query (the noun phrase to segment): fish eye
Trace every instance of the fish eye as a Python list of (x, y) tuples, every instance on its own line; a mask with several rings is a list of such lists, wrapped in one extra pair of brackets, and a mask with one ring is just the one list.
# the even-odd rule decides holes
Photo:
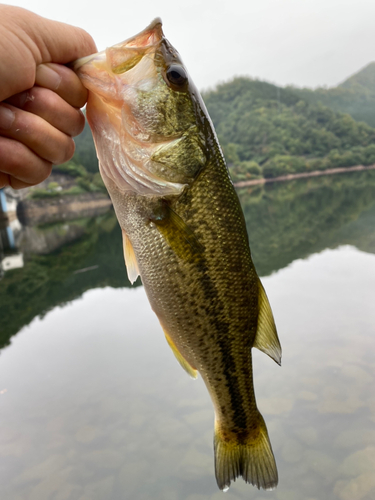
[(187, 75), (183, 67), (179, 65), (172, 65), (167, 68), (166, 72), (166, 76), (169, 82), (173, 85), (178, 86), (176, 87), (181, 87), (186, 84), (186, 83), (188, 79)]

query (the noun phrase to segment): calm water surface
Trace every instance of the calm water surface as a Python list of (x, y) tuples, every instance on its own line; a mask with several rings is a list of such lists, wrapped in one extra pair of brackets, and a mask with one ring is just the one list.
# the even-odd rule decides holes
[[(225, 494), (216, 489), (213, 460), (213, 409), (202, 380), (191, 381), (173, 357), (141, 286), (130, 288), (123, 268), (121, 238), (112, 213), (95, 220), (82, 220), (60, 226), (29, 228), (17, 238), (25, 257), (25, 267), (6, 272), (0, 284), (0, 329), (3, 348), (0, 355), (0, 479), (2, 500), (120, 500), (124, 499), (185, 500), (243, 499), (312, 500), (371, 500), (375, 498), (375, 307), (375, 179), (374, 175), (344, 175), (238, 192), (244, 208), (253, 255), (273, 309), (283, 349), (283, 367), (254, 349), (254, 379), (259, 408), (266, 420), (278, 466), (280, 482), (276, 491), (262, 492), (238, 479)], [(62, 241), (65, 234), (68, 243), (56, 249), (56, 244), (35, 246), (35, 241)]]

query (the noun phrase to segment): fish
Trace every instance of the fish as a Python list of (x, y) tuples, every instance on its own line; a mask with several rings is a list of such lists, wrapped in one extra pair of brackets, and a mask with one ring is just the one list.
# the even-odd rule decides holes
[(278, 482), (278, 472), (265, 422), (256, 405), (252, 369), (252, 348), (257, 347), (281, 365), (281, 348), (270, 304), (252, 260), (244, 216), (213, 126), (203, 101), (177, 51), (164, 36), (161, 19), (157, 18), (140, 33), (99, 53), (77, 60), (72, 66), (88, 91), (86, 115), (93, 134), (102, 178), (111, 198), (123, 236), (124, 255), (129, 279), (132, 283), (140, 276), (152, 308), (158, 318), (167, 341), (180, 364), (193, 379), (200, 374), (210, 394), (214, 409), (214, 455), (217, 486), (224, 491), (239, 477), (261, 489), (274, 489)]

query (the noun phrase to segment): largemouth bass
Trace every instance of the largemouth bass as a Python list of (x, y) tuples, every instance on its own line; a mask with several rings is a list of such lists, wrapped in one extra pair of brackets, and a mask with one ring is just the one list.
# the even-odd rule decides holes
[(125, 259), (129, 278), (132, 282), (140, 275), (151, 305), (160, 322), (168, 343), (184, 369), (194, 378), (200, 373), (211, 396), (215, 412), (214, 446), (216, 479), (220, 489), (227, 489), (238, 476), (259, 488), (270, 489), (276, 487), (279, 478), (265, 423), (257, 408), (253, 386), (251, 349), (256, 346), (280, 364), (281, 349), (268, 299), (252, 262), (245, 222), (238, 198), (234, 189), (212, 124), (200, 95), (190, 78), (178, 53), (164, 36), (160, 19), (156, 20), (139, 34), (102, 52), (77, 61), (73, 67), (89, 91), (87, 118), (92, 130), (99, 160), (101, 175), (111, 197), (123, 235)]

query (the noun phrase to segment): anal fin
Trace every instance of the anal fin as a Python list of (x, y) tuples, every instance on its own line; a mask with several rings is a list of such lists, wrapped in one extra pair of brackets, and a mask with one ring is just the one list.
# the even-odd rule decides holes
[(271, 308), (265, 291), (262, 284), (259, 279), (259, 310), (257, 330), (255, 339), (254, 346), (268, 355), (277, 363), (281, 366), (281, 353), (282, 355), (281, 347), (276, 328)]
[(129, 281), (133, 284), (139, 276), (139, 270), (138, 265), (132, 245), (124, 230), (122, 228), (124, 257), (128, 276)]
[(177, 360), (182, 367), (188, 374), (191, 378), (196, 379), (198, 375), (198, 371), (190, 365), (182, 355), (171, 338), (165, 330), (163, 328), (165, 335), (168, 344), (171, 348)]

